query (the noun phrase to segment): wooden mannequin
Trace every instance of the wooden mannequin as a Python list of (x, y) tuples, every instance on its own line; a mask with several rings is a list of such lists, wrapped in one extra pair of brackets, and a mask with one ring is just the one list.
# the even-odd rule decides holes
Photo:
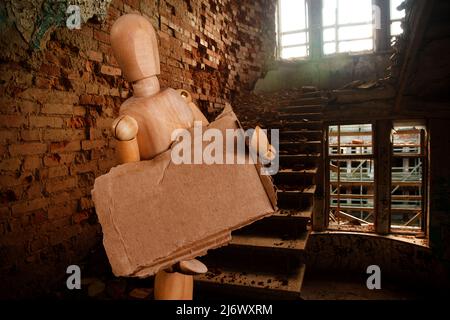
[[(114, 122), (112, 126), (112, 132), (117, 141), (118, 158), (121, 163), (125, 163), (151, 159), (168, 149), (172, 143), (171, 134), (175, 129), (192, 127), (195, 121), (201, 121), (205, 126), (209, 123), (197, 107), (192, 103), (192, 99), (189, 93), (183, 90), (177, 92), (171, 88), (161, 91), (157, 77), (160, 72), (160, 65), (156, 34), (151, 24), (145, 17), (135, 14), (128, 14), (117, 19), (111, 30), (111, 43), (114, 54), (122, 69), (124, 76), (133, 85), (133, 97), (124, 102), (120, 109), (120, 115)], [(207, 272), (206, 266), (197, 260), (181, 261), (168, 270), (160, 271), (155, 278), (155, 300), (192, 300), (193, 286), (193, 275)]]

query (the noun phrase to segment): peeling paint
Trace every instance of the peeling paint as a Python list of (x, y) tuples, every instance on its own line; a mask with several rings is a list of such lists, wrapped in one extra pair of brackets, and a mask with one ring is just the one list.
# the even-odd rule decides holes
[(82, 22), (86, 23), (89, 19), (95, 16), (101, 21), (106, 18), (108, 8), (112, 0), (96, 0), (98, 1), (90, 0), (74, 0), (70, 1), (70, 5), (71, 4), (80, 6)]
[(67, 7), (66, 3), (62, 1), (46, 1), (43, 5), (36, 24), (37, 25), (34, 31), (31, 41), (31, 46), (35, 49), (39, 49), (44, 47), (46, 43), (51, 32), (56, 28), (64, 25), (65, 19), (66, 18), (65, 11)]
[(66, 11), (69, 5), (78, 5), (80, 8), (80, 12), (82, 23), (86, 23), (90, 18), (95, 17), (101, 21), (105, 19), (108, 8), (112, 0), (25, 0), (21, 1), (15, 0), (6, 0), (6, 11), (7, 17), (0, 17), (2, 21), (8, 18), (12, 19), (17, 29), (20, 33), (25, 41), (34, 49), (40, 49), (44, 47), (52, 31), (59, 27), (64, 27), (67, 17)]

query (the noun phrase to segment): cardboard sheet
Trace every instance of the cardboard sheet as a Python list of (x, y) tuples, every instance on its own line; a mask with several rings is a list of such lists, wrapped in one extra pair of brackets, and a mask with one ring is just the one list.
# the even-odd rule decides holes
[[(253, 164), (238, 165), (228, 164), (186, 164), (176, 165), (171, 160), (171, 149), (151, 160), (121, 165), (112, 169), (109, 173), (96, 179), (92, 194), (99, 220), (102, 226), (104, 246), (115, 276), (147, 277), (180, 261), (194, 258), (206, 254), (207, 250), (225, 245), (231, 240), (231, 231), (235, 230), (271, 214), (275, 211), (275, 192), (269, 177), (260, 177), (258, 167)], [(239, 128), (235, 113), (228, 109), (207, 127), (222, 130)]]

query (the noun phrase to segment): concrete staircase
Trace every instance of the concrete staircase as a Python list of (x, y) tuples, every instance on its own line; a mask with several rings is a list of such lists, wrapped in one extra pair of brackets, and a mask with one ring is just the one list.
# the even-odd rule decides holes
[(278, 108), (276, 119), (267, 125), (268, 129), (276, 128), (280, 129), (280, 172), (273, 178), (277, 188), (279, 210), (272, 216), (256, 222), (240, 230), (234, 232), (230, 245), (210, 252), (207, 256), (200, 259), (209, 267), (209, 273), (196, 277), (195, 288), (195, 296), (199, 299), (247, 298), (254, 299), (299, 299), (305, 272), (305, 250), (310, 232), (310, 225), (314, 204), (316, 176), (318, 171), (318, 163), (321, 159), (322, 141), (322, 112), (326, 99), (317, 91), (305, 94), (292, 105)]

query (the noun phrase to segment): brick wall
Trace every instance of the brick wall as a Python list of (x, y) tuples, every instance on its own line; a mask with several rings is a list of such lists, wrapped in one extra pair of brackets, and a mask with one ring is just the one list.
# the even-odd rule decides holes
[[(112, 54), (108, 32), (113, 21), (123, 13), (139, 11), (150, 18), (159, 35), (162, 74), (160, 78), (162, 87), (185, 88), (192, 92), (200, 107), (211, 116), (217, 113), (227, 101), (251, 88), (265, 70), (272, 57), (274, 42), (274, 5), (272, 0), (245, 1), (225, 0), (214, 1), (186, 0), (171, 0), (151, 1), (128, 0), (111, 2), (105, 22), (91, 20), (79, 30), (59, 28), (49, 34), (39, 49), (32, 49), (19, 32), (12, 16), (0, 19), (1, 36), (0, 71), (0, 189), (1, 193), (0, 220), (0, 297), (25, 296), (50, 290), (52, 282), (64, 278), (67, 265), (79, 263), (92, 247), (101, 240), (101, 229), (97, 221), (90, 194), (94, 179), (115, 165), (114, 141), (108, 131), (122, 101), (130, 95), (129, 84), (122, 79), (120, 70)], [(2, 6), (1, 13), (7, 12)]]

